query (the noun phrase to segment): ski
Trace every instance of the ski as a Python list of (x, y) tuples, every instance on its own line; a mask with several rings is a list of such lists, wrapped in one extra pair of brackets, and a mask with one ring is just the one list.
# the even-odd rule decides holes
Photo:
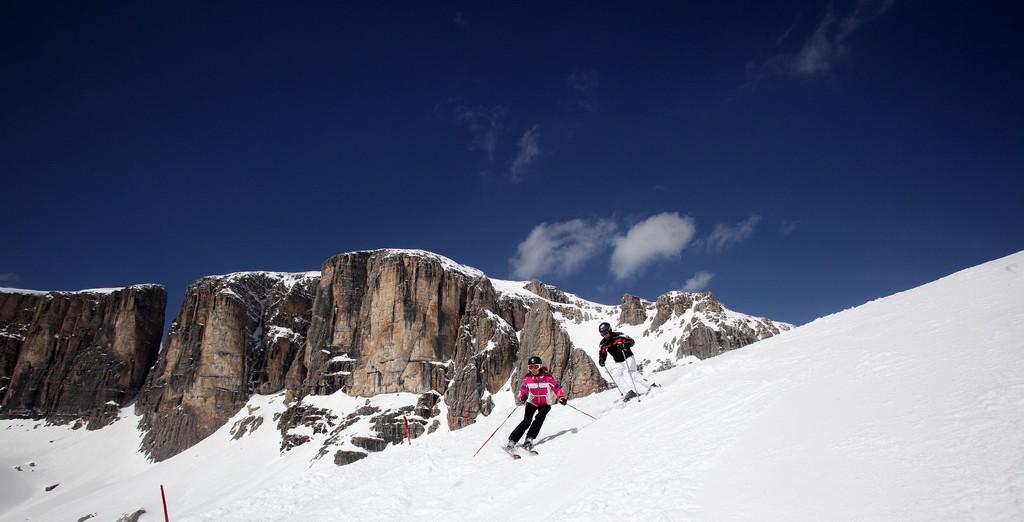
[(504, 446), (501, 448), (515, 460), (521, 459), (521, 455), (517, 454), (513, 448), (510, 448), (506, 446)]
[(540, 455), (539, 454), (536, 450), (530, 449), (520, 446), (521, 449), (528, 452), (530, 454), (534, 456)]

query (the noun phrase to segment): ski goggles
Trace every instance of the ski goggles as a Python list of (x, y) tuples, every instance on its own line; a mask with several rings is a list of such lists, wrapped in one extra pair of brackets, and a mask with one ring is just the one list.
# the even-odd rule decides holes
[(539, 370), (541, 367), (541, 365), (537, 364), (530, 364), (529, 366), (528, 364), (528, 369), (533, 370)]

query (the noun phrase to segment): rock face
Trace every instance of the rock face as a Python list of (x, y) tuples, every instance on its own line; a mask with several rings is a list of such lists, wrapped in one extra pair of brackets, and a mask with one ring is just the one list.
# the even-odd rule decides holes
[(427, 252), (380, 250), (343, 254), (329, 259), (323, 266), (303, 358), (289, 376), (289, 387), (301, 394), (329, 394), (342, 389), (348, 394), (367, 397), (383, 393), (404, 392), (445, 394), (450, 428), (462, 427), (493, 406), (488, 395), (498, 392), (510, 375), (519, 346), (514, 325), (523, 321), (523, 311), (513, 301), (499, 301), (491, 283), (481, 272), (458, 265), (447, 259)]
[(555, 320), (550, 305), (545, 301), (538, 300), (531, 308), (527, 316), (521, 339), (522, 346), (511, 381), (513, 392), (517, 391), (526, 368), (528, 359), (532, 356), (539, 356), (552, 375), (562, 386), (569, 398), (581, 397), (605, 389), (604, 379), (600, 375), (599, 369), (590, 357), (580, 349), (574, 347), (568, 335)]
[[(608, 388), (595, 362), (598, 321), (613, 322), (638, 339), (637, 357), (645, 364), (667, 369), (682, 357), (706, 358), (779, 333), (790, 326), (729, 311), (709, 294), (670, 292), (652, 303), (627, 294), (618, 307), (592, 303), (536, 280), (525, 282), (490, 280), (481, 272), (432, 253), (413, 250), (375, 250), (343, 254), (327, 259), (319, 273), (250, 272), (202, 278), (188, 287), (183, 303), (160, 349), (166, 292), (159, 286), (141, 285), (115, 290), (51, 293), (0, 289), (0, 416), (45, 418), (59, 423), (82, 419), (93, 429), (115, 420), (119, 408), (136, 398), (136, 412), (142, 416), (143, 450), (156, 460), (168, 459), (219, 429), (255, 395), (285, 391), (285, 409), (272, 418), (281, 434), (281, 452), (312, 442), (320, 446), (318, 459), (333, 454), (339, 466), (437, 429), (445, 410), (449, 429), (459, 429), (494, 411), (496, 395), (517, 392), (530, 355), (539, 356), (572, 399)], [(335, 412), (310, 396), (338, 392), (364, 397), (403, 392), (419, 394), (403, 404), (367, 402), (355, 411)], [(230, 435), (241, 440), (271, 419), (250, 404), (249, 415), (234, 422)], [(593, 353), (574, 347), (569, 331)]]
[(8, 388), (17, 360), (18, 355), (30, 328), (37, 308), (46, 298), (47, 293), (37, 292), (8, 290), (0, 292), (0, 405), (2, 405), (5, 392)]
[(570, 302), (568, 296), (556, 287), (545, 284), (537, 279), (533, 279), (526, 285), (526, 289), (543, 298), (558, 303), (567, 304)]
[(655, 334), (673, 319), (679, 320), (683, 327), (682, 335), (673, 340), (676, 359), (690, 356), (705, 359), (779, 334), (790, 329), (790, 325), (774, 322), (764, 318), (755, 318), (739, 314), (732, 314), (708, 292), (698, 293), (670, 292), (659, 297), (656, 303), (657, 311), (651, 325), (645, 334)]
[(694, 294), (683, 292), (669, 292), (658, 297), (656, 304), (656, 313), (648, 332), (655, 332), (673, 316), (683, 316), (688, 309), (693, 305), (693, 296), (698, 294)]
[(642, 324), (646, 321), (647, 317), (645, 305), (639, 297), (627, 294), (623, 296), (619, 314), (618, 324), (638, 325)]
[[(465, 270), (437, 256), (405, 251), (380, 250), (345, 254), (331, 258), (322, 266), (322, 278), (316, 294), (309, 335), (302, 366), (303, 375), (298, 371), (290, 376), (290, 386), (301, 389), (302, 393), (329, 394), (340, 389), (351, 395), (368, 397), (382, 393), (446, 391), (446, 362), (455, 359), (464, 316), (480, 285), (490, 285), (481, 272)], [(493, 295), (485, 304), (493, 306)]]
[(490, 396), (499, 392), (511, 374), (520, 346), (515, 330), (510, 323), (492, 311), (495, 306), (495, 292), (489, 281), (479, 284), (464, 317), (452, 364), (452, 377), (445, 394), (445, 401), (448, 406), (448, 424), (451, 429), (457, 429), (468, 425), (480, 414), (489, 415), (494, 405)]
[(270, 272), (252, 272), (202, 278), (188, 287), (182, 307), (170, 329), (159, 360), (147, 378), (136, 405), (136, 413), (143, 415), (142, 426), (146, 431), (142, 447), (154, 459), (163, 460), (194, 444), (217, 429), (242, 407), (252, 393), (272, 393), (282, 390), (290, 368), (300, 356), (309, 322), (313, 288), (319, 279), (316, 273), (291, 274)]
[(166, 303), (166, 291), (158, 285), (136, 285), (128, 288), (74, 292), (0, 292), (0, 392), (3, 408), (0, 412), (5, 417), (45, 418), (55, 423), (83, 419), (89, 429), (102, 427), (116, 418), (118, 409), (134, 398), (158, 352)]

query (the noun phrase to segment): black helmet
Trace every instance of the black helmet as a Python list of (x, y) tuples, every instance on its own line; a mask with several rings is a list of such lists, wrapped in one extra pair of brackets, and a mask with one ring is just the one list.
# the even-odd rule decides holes
[(603, 334), (611, 331), (611, 325), (607, 322), (602, 322), (599, 326), (599, 333)]
[(531, 356), (528, 361), (528, 365), (542, 365), (542, 361), (540, 357), (536, 356)]

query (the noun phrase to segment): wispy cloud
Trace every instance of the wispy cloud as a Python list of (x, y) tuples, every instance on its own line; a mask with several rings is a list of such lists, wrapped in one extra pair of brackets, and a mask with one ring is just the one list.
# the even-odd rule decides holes
[(794, 233), (799, 227), (800, 221), (796, 220), (783, 220), (780, 226), (780, 232), (784, 235), (789, 235)]
[(14, 283), (20, 281), (20, 277), (17, 273), (0, 273), (0, 283)]
[(588, 69), (575, 69), (568, 77), (566, 81), (566, 85), (578, 94), (580, 98), (576, 101), (579, 107), (588, 112), (593, 112), (598, 109), (592, 99), (600, 83), (600, 75), (596, 70)]
[(611, 270), (618, 280), (625, 279), (635, 274), (644, 267), (655, 261), (677, 257), (693, 238), (696, 232), (695, 220), (687, 216), (681, 216), (677, 213), (663, 213), (651, 217), (633, 226), (625, 235), (616, 238), (614, 251), (611, 260)]
[(802, 17), (802, 13), (798, 13), (795, 18), (793, 22), (788, 29), (783, 32), (776, 40), (776, 45), (781, 46), (788, 38), (793, 31), (798, 25)]
[[(770, 76), (810, 77), (830, 73), (838, 60), (849, 54), (851, 38), (864, 24), (885, 14), (894, 4), (896, 0), (859, 0), (852, 11), (842, 15), (836, 13), (834, 5), (830, 4), (810, 34), (797, 50), (779, 52), (760, 62), (751, 62), (747, 64), (747, 82), (740, 88), (741, 92), (753, 89), (763, 80)], [(796, 27), (795, 21), (776, 41), (776, 46), (782, 46)]]
[(550, 224), (542, 223), (534, 228), (525, 240), (518, 245), (516, 254), (510, 261), (513, 276), (519, 278), (532, 278), (552, 274), (563, 276), (576, 272), (587, 260), (595, 256), (600, 250), (608, 245), (616, 230), (615, 224), (607, 220), (590, 221), (579, 219)]
[(530, 164), (540, 156), (541, 152), (539, 144), (539, 125), (534, 125), (521, 136), (519, 143), (518, 153), (512, 162), (510, 170), (513, 180), (520, 180), (525, 173)]
[(471, 148), (482, 150), (488, 155), (488, 159), (493, 163), (494, 156), (501, 133), (504, 127), (504, 120), (506, 111), (503, 106), (487, 107), (470, 107), (459, 105), (455, 111), (456, 121), (468, 129), (471, 136)]
[(684, 289), (686, 291), (694, 292), (706, 289), (716, 274), (704, 271), (697, 271), (692, 278), (687, 279)]
[(722, 223), (717, 224), (710, 236), (706, 240), (707, 249), (713, 252), (720, 252), (729, 245), (744, 241), (752, 235), (761, 219), (761, 215), (753, 214), (746, 220), (739, 222), (732, 226)]

